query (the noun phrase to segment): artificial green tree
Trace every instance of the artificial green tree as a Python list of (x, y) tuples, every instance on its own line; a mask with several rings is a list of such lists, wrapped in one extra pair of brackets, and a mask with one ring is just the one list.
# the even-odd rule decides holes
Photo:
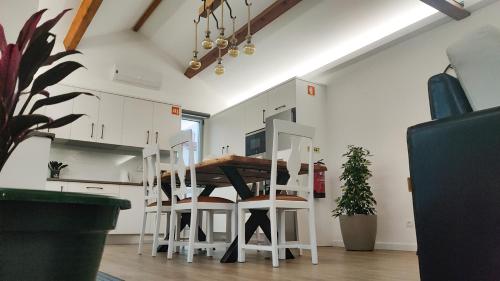
[(341, 188), (342, 190), (342, 196), (336, 199), (337, 204), (337, 208), (333, 210), (333, 216), (337, 217), (341, 215), (346, 215), (350, 216), (358, 214), (365, 215), (374, 215), (376, 202), (370, 186), (367, 180), (373, 175), (369, 169), (371, 163), (368, 157), (372, 156), (368, 150), (358, 146), (349, 145), (347, 153), (342, 156), (347, 157), (347, 161), (342, 166), (343, 172), (339, 179), (345, 183)]

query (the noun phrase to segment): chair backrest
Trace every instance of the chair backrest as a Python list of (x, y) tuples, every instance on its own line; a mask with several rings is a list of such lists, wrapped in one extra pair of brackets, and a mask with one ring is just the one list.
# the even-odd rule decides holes
[(161, 178), (160, 161), (160, 150), (158, 145), (147, 145), (143, 150), (143, 176), (144, 200), (149, 201), (161, 202), (162, 200)]
[[(273, 124), (274, 128), (272, 152), (271, 180), (270, 189), (270, 200), (276, 200), (276, 190), (295, 191), (301, 193), (308, 193), (308, 199), (313, 199), (313, 179), (314, 175), (313, 152), (313, 140), (315, 129), (312, 127), (302, 125), (288, 121), (274, 119)], [(284, 185), (277, 185), (278, 171), (278, 143), (279, 137), (290, 136), (291, 144), (290, 151), (288, 159), (284, 159), (287, 163), (286, 167), (290, 176), (288, 182)], [(308, 171), (307, 186), (300, 185), (299, 174), (302, 162), (301, 159), (301, 149), (305, 146), (301, 146), (303, 140), (308, 148)]]
[[(185, 198), (190, 195), (193, 203), (197, 203), (196, 175), (194, 159), (194, 145), (192, 139), (192, 130), (185, 130), (181, 131), (170, 139), (170, 164), (171, 182), (172, 204), (176, 204), (178, 195), (181, 198)], [(188, 162), (187, 166), (189, 167), (190, 175), (190, 186), (186, 186), (186, 172), (187, 172), (184, 152), (186, 148), (188, 152)], [(176, 175), (178, 176), (179, 182), (179, 188), (177, 185)]]

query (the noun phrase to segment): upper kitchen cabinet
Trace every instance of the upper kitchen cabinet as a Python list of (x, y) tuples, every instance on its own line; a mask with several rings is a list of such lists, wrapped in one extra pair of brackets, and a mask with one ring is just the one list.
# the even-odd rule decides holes
[(206, 127), (205, 141), (206, 143), (205, 149), (206, 149), (205, 155), (213, 157), (228, 154), (245, 155), (245, 114), (243, 114), (243, 110), (238, 106), (224, 111), (215, 115), (207, 120)]
[(268, 92), (269, 98), (269, 107), (267, 116), (271, 116), (278, 113), (285, 111), (292, 108), (296, 106), (296, 79), (294, 79), (277, 86)]
[(122, 137), (124, 101), (124, 97), (117, 95), (104, 93), (100, 93), (100, 107), (99, 113), (97, 133), (97, 137), (96, 141), (100, 143), (113, 144), (122, 144)]
[(153, 110), (153, 129), (151, 137), (151, 143), (155, 143), (159, 145), (160, 149), (165, 150), (169, 150), (169, 143), (170, 137), (176, 134), (180, 130), (181, 124), (181, 110), (179, 106), (175, 106), (168, 104), (158, 103), (154, 103)]
[(152, 126), (153, 122), (153, 114), (154, 106), (152, 102), (138, 99), (125, 97), (124, 99), (123, 114), (122, 145), (137, 147), (143, 147), (148, 144), (151, 144), (151, 140), (154, 140), (154, 134)]
[(244, 103), (245, 121), (245, 133), (247, 133), (262, 129), (265, 127), (265, 119), (270, 110), (268, 106), (269, 102), (268, 97), (268, 92), (257, 96)]
[[(46, 115), (54, 120), (65, 116), (73, 113), (73, 104), (74, 100), (71, 100), (57, 104), (46, 106)], [(71, 92), (74, 92), (74, 89), (70, 87), (61, 85), (55, 85), (48, 88), (47, 89), (51, 96), (55, 96)], [(71, 126), (64, 126), (62, 127), (53, 129), (49, 129), (49, 132), (54, 133), (56, 138), (65, 139), (70, 139), (70, 132)]]
[(99, 95), (96, 93), (91, 91), (85, 90), (85, 92), (89, 92), (95, 95), (93, 96), (85, 95), (81, 95), (77, 97), (73, 100), (73, 107), (72, 112), (75, 114), (86, 114), (71, 124), (70, 137), (72, 140), (87, 141), (95, 141), (98, 137), (98, 128), (99, 106)]

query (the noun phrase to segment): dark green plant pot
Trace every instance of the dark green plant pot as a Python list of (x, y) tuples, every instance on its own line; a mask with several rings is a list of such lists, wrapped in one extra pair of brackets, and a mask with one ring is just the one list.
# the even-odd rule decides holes
[(95, 280), (101, 259), (107, 232), (115, 228), (120, 210), (125, 210), (131, 207), (130, 201), (111, 197), (78, 193), (59, 192), (38, 190), (10, 189), (0, 188), (0, 280), (4, 281), (17, 280), (70, 280), (74, 281), (83, 280), (87, 281)]

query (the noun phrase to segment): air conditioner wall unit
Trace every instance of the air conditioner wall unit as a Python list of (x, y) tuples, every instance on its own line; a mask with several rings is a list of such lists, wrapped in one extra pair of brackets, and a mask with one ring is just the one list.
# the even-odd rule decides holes
[(161, 89), (162, 81), (162, 76), (160, 72), (132, 65), (119, 64), (115, 64), (113, 68), (112, 79), (114, 81), (125, 83), (139, 87), (153, 89), (157, 90)]

